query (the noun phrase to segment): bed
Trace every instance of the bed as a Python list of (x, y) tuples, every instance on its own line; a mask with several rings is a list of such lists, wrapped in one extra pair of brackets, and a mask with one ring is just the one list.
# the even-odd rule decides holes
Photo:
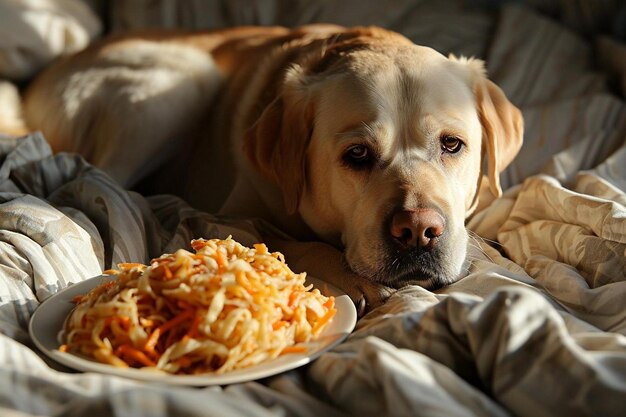
[[(501, 175), (504, 195), (496, 200), (487, 198), (467, 225), (473, 236), (470, 250), (471, 266), (463, 280), (433, 293), (413, 285), (397, 291), (387, 302), (362, 318), (346, 341), (304, 367), (261, 380), (225, 386), (190, 388), (153, 384), (101, 374), (73, 372), (49, 360), (37, 350), (28, 336), (27, 323), (39, 304), (63, 288), (97, 275), (119, 262), (146, 262), (151, 258), (187, 246), (194, 237), (233, 237), (245, 244), (257, 242), (267, 226), (257, 219), (228, 218), (200, 212), (173, 195), (144, 196), (122, 186), (75, 154), (53, 154), (40, 133), (19, 137), (4, 134), (0, 140), (0, 415), (13, 417), (50, 415), (325, 416), (364, 415), (485, 416), (626, 415), (626, 43), (626, 7), (618, 2), (483, 2), (396, 0), (377, 5), (350, 0), (338, 2), (234, 1), (211, 2), (162, 0), (150, 2), (90, 2), (84, 38), (74, 37), (86, 44), (101, 31), (119, 32), (140, 27), (219, 27), (243, 24), (279, 24), (291, 26), (318, 20), (348, 25), (379, 24), (443, 52), (476, 56), (486, 60), (489, 75), (525, 114), (525, 143), (516, 161)], [(29, 78), (2, 73), (24, 85)], [(46, 65), (33, 58), (28, 65)]]

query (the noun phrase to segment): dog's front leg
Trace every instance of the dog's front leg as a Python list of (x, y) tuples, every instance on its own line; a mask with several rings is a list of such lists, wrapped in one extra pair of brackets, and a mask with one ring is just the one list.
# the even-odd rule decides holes
[(370, 281), (357, 275), (346, 267), (343, 261), (341, 252), (332, 246), (321, 242), (302, 242), (271, 238), (266, 238), (265, 240), (270, 250), (282, 252), (285, 256), (286, 261), (294, 272), (301, 272), (306, 271), (309, 275), (323, 280), (337, 287), (349, 295), (355, 304), (359, 317), (364, 315), (368, 311), (384, 303), (392, 293), (394, 289)]

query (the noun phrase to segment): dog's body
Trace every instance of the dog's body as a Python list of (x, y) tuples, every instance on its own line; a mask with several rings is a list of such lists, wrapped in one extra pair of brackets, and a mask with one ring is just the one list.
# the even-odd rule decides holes
[[(52, 67), (34, 82), (25, 99), (25, 115), (30, 127), (42, 130), (55, 150), (76, 150), (128, 186), (160, 166), (152, 181), (170, 192), (178, 185), (178, 193), (197, 207), (229, 214), (262, 217), (301, 242), (318, 241), (326, 243), (275, 243), (295, 269), (303, 268), (341, 287), (357, 301), (365, 296), (371, 304), (381, 299), (383, 286), (397, 287), (413, 282), (431, 289), (454, 281), (463, 269), (467, 243), (464, 219), (476, 207), (484, 154), (488, 156), (490, 181), (494, 192), (499, 193), (498, 173), (513, 159), (522, 142), (522, 116), (494, 84), (485, 79), (481, 61), (447, 58), (428, 48), (417, 46), (400, 35), (377, 28), (346, 29), (330, 25), (314, 25), (292, 30), (281, 28), (239, 28), (209, 33), (139, 35), (107, 40)], [(168, 155), (176, 155), (174, 162), (165, 160)]]

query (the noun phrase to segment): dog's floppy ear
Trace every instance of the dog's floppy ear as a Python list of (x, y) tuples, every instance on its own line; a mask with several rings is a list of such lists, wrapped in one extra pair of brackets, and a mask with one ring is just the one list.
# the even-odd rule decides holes
[(449, 58), (466, 66), (470, 70), (482, 131), (483, 155), (487, 153), (488, 163), (488, 175), (491, 190), (496, 197), (501, 196), (502, 192), (500, 185), (499, 174), (512, 162), (522, 145), (523, 139), (523, 117), (521, 111), (509, 101), (502, 90), (494, 83), (487, 79), (483, 60), (471, 58), (457, 57), (451, 54)]
[(502, 90), (493, 82), (482, 76), (476, 81), (475, 92), (482, 130), (483, 147), (486, 152), (488, 160), (488, 174), (491, 190), (497, 198), (503, 193), (500, 186), (499, 175), (513, 160), (522, 146), (523, 138), (523, 119), (521, 111), (508, 100)]
[(243, 144), (243, 153), (257, 170), (265, 177), (276, 184), (283, 192), (285, 208), (290, 215), (297, 211), (305, 182), (306, 158), (306, 153), (312, 132), (314, 111), (312, 103), (299, 86), (296, 80), (298, 70), (288, 72), (280, 94), (266, 107), (258, 119), (244, 135)]
[(523, 118), (520, 110), (511, 103), (500, 88), (490, 80), (484, 78), (476, 83), (475, 91), (481, 124), (483, 132), (483, 144), (488, 160), (488, 173), (491, 189), (495, 196), (499, 197), (502, 193), (500, 185), (499, 175), (514, 159), (521, 147), (523, 140)]

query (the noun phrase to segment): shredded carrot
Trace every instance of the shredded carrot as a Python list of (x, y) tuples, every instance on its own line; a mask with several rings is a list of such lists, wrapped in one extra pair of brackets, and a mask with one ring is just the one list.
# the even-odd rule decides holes
[(144, 353), (137, 349), (127, 344), (119, 346), (116, 350), (116, 356), (123, 356), (131, 359), (145, 366), (155, 366), (155, 362), (148, 358)]
[(216, 249), (216, 260), (219, 268), (221, 269), (225, 267), (226, 265), (226, 260), (222, 251), (218, 249), (217, 251)]
[(258, 254), (266, 254), (268, 253), (268, 249), (266, 245), (262, 243), (257, 243), (253, 245), (254, 248)]
[(117, 322), (121, 325), (124, 330), (128, 330), (130, 326), (130, 318), (127, 316), (118, 316), (117, 318)]
[(58, 350), (61, 352), (67, 352), (68, 350), (68, 345), (66, 344), (62, 344), (59, 348)]
[(196, 251), (197, 251), (204, 247), (208, 245), (208, 241), (204, 240), (192, 240), (191, 243), (192, 248)]
[(281, 321), (277, 321), (272, 324), (272, 328), (273, 330), (277, 330), (284, 327), (288, 324), (288, 322), (283, 320), (279, 320)]
[(195, 315), (195, 316), (191, 325), (186, 335), (187, 336), (191, 338), (193, 338), (197, 336), (198, 329), (202, 318), (200, 315)]
[(151, 260), (151, 263), (165, 264), (173, 262), (172, 261), (172, 259), (167, 257), (161, 257), (159, 258), (155, 258)]
[(156, 353), (155, 349), (161, 334), (161, 330), (160, 328), (156, 328), (150, 335), (144, 346), (144, 350), (150, 353)]
[(236, 279), (237, 283), (246, 289), (249, 294), (254, 294), (258, 291), (257, 290), (253, 288), (250, 282), (247, 277), (246, 278), (245, 272), (240, 270), (241, 271), (237, 271), (236, 275)]
[(176, 363), (181, 367), (187, 367), (192, 364), (192, 360), (186, 357), (182, 357), (178, 359), (177, 358)]
[(292, 307), (298, 302), (301, 297), (303, 293), (302, 291), (295, 291), (290, 294), (288, 304), (291, 308)]
[(118, 263), (118, 267), (122, 269), (127, 270), (138, 267), (143, 267), (146, 265), (139, 263)]
[(159, 327), (163, 333), (182, 323), (186, 320), (191, 318), (194, 314), (194, 311), (191, 309), (186, 309), (181, 312), (176, 316)]
[(297, 346), (288, 346), (283, 349), (280, 354), (283, 355), (283, 354), (296, 353), (304, 353), (308, 350), (306, 346), (301, 346), (295, 345)]
[(168, 332), (168, 335), (165, 341), (164, 345), (166, 349), (172, 345), (174, 343), (179, 340), (183, 341), (182, 340), (181, 332), (180, 331), (176, 331), (176, 329), (171, 330), (173, 331)]
[(192, 309), (193, 308), (191, 304), (183, 300), (178, 300), (176, 303), (176, 305), (180, 308), (184, 310)]
[(327, 311), (325, 315), (320, 318), (315, 324), (312, 329), (312, 333), (315, 334), (327, 323), (333, 318), (337, 310), (333, 308)]
[(130, 326), (130, 318), (126, 316), (113, 316), (105, 319), (105, 327), (109, 327), (115, 321), (119, 323), (122, 327), (122, 328), (127, 331)]
[(327, 309), (331, 309), (334, 308), (335, 300), (336, 299), (332, 296), (330, 296), (326, 302), (322, 305)]
[(171, 270), (167, 264), (168, 263), (165, 263), (161, 265), (164, 270), (164, 279), (168, 280), (172, 279), (173, 275)]

